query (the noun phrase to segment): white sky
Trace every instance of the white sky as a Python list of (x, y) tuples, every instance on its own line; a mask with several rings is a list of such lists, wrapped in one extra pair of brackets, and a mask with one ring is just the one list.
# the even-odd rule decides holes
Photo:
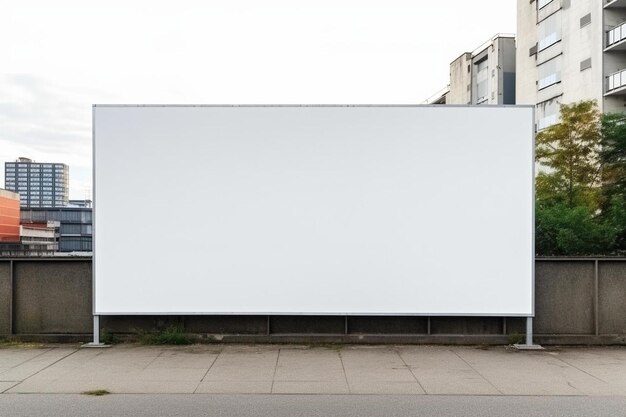
[[(91, 190), (91, 103), (311, 104), (419, 104), (448, 83), (449, 63), (463, 52), (471, 51), (498, 32), (515, 33), (516, 0), (421, 0), (313, 0), (309, 1), (287, 0), (174, 1), (110, 0), (99, 2), (58, 0), (52, 1), (0, 0), (0, 163), (24, 156), (40, 161), (63, 162), (70, 164), (70, 198), (89, 198)], [(0, 186), (4, 185), (2, 164)]]

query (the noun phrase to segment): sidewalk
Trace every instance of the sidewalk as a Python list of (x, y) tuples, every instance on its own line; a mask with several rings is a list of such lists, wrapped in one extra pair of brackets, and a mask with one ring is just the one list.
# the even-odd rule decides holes
[(38, 348), (12, 347), (0, 349), (0, 393), (79, 393), (90, 390), (105, 389), (113, 393), (221, 393), (278, 394), (293, 393), (316, 394), (369, 394), (566, 395), (626, 396), (626, 348), (561, 348), (544, 351), (520, 352), (501, 347), (486, 348), (449, 346), (364, 346), (314, 347), (283, 345), (196, 345), (180, 347), (159, 347), (122, 344), (107, 348), (80, 349), (75, 346), (59, 345)]

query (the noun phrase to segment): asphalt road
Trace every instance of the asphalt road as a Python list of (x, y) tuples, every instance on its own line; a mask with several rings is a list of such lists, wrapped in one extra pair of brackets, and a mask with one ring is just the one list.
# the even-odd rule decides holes
[(413, 416), (446, 417), (453, 416), (474, 417), (507, 417), (512, 416), (535, 417), (591, 417), (606, 416), (615, 417), (626, 416), (626, 397), (574, 397), (570, 396), (550, 397), (521, 396), (416, 396), (364, 395), (238, 395), (168, 394), (119, 394), (96, 397), (74, 394), (2, 394), (0, 398), (0, 417), (40, 416), (89, 417), (96, 416), (143, 417), (171, 416), (268, 417), (330, 417), (375, 416), (394, 417)]

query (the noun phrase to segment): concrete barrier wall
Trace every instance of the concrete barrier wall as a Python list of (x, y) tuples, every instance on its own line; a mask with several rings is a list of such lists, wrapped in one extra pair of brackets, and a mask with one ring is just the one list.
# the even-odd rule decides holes
[[(397, 343), (507, 343), (518, 341), (525, 330), (525, 320), (520, 318), (474, 317), (381, 317), (347, 316), (102, 316), (100, 327), (118, 335), (131, 335), (173, 325), (203, 336), (209, 341), (268, 342)], [(626, 344), (626, 258), (538, 258), (536, 262), (536, 284), (534, 330), (537, 342), (547, 344)], [(66, 341), (89, 340), (92, 329), (92, 268), (90, 258), (25, 258), (19, 259), (0, 259), (0, 337), (15, 337), (23, 339)]]

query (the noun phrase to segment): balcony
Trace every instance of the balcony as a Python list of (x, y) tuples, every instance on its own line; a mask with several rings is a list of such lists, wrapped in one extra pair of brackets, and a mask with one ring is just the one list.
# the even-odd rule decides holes
[(607, 76), (607, 80), (606, 91), (605, 96), (622, 95), (626, 95), (626, 69), (623, 69)]
[(621, 8), (626, 8), (626, 0), (604, 0), (604, 9)]
[(606, 32), (606, 45), (605, 52), (612, 51), (626, 51), (626, 22), (625, 22), (617, 26)]

